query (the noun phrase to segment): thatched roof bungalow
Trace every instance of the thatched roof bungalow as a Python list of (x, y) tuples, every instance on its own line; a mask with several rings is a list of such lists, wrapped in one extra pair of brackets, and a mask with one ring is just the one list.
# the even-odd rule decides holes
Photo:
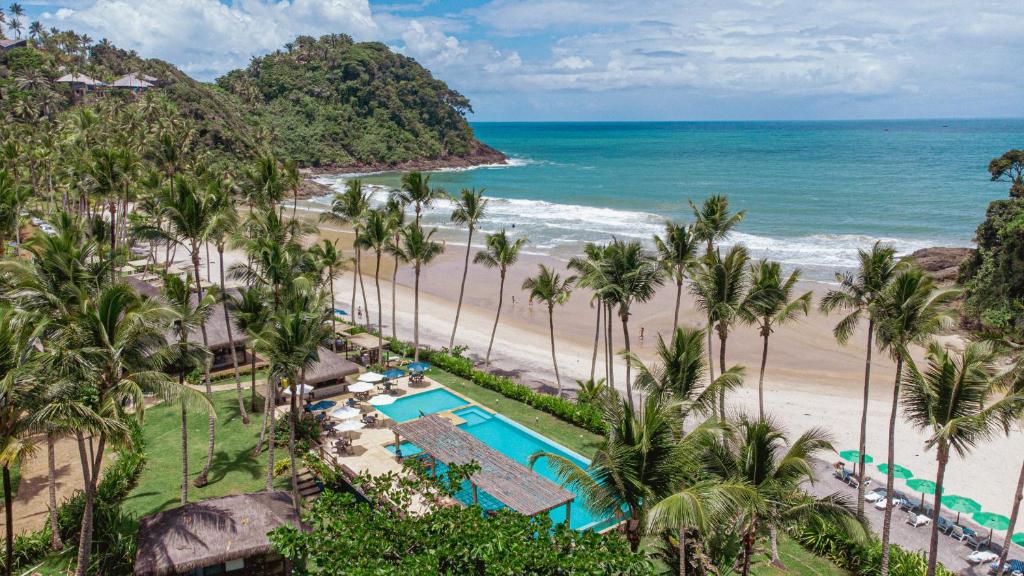
[(288, 561), (274, 552), (267, 536), (269, 532), (282, 526), (302, 527), (288, 492), (278, 491), (229, 496), (198, 502), (144, 517), (139, 522), (138, 542), (134, 572), (135, 576), (161, 576), (185, 574), (261, 574), (271, 576), (291, 574)]
[(4, 52), (10, 50), (21, 47), (26, 47), (28, 44), (26, 39), (12, 39), (0, 38), (0, 52)]
[(150, 89), (154, 86), (155, 79), (149, 80), (153, 77), (141, 75), (137, 73), (130, 73), (115, 80), (111, 85), (114, 89), (126, 89), (136, 93)]

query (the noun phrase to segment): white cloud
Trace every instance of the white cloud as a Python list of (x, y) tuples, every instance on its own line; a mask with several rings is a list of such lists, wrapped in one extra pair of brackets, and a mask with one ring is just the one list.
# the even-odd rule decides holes
[(557, 69), (568, 70), (582, 70), (590, 67), (594, 64), (591, 60), (582, 58), (574, 55), (559, 59), (559, 60), (554, 63), (553, 67)]

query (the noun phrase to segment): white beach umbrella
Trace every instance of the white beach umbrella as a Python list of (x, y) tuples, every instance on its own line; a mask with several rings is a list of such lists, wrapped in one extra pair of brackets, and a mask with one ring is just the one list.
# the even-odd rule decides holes
[(362, 414), (359, 409), (347, 406), (343, 406), (343, 407), (336, 409), (330, 413), (330, 417), (341, 420), (346, 420), (358, 417)]
[(385, 379), (384, 375), (374, 372), (367, 372), (360, 375), (357, 379), (361, 382), (377, 383)]
[(362, 429), (366, 426), (363, 422), (356, 420), (347, 420), (343, 422), (338, 423), (333, 426), (334, 430), (341, 432), (349, 432), (358, 430)]
[(370, 398), (368, 402), (374, 406), (383, 406), (392, 404), (396, 401), (396, 397), (386, 394), (379, 394)]
[[(297, 390), (300, 394), (302, 396), (308, 395), (314, 391), (314, 387), (307, 385), (303, 384), (299, 386), (298, 385)], [(283, 394), (290, 396), (292, 392), (290, 386), (283, 389)]]
[(355, 393), (360, 393), (367, 392), (373, 389), (374, 385), (368, 382), (357, 382), (348, 386), (348, 391)]

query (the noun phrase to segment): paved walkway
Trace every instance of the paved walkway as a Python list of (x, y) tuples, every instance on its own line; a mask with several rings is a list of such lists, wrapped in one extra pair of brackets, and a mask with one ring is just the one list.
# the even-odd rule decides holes
[[(973, 566), (965, 559), (973, 550), (965, 544), (940, 533), (938, 560), (947, 568), (965, 576), (977, 576), (988, 574), (988, 565)], [(923, 526), (915, 528), (906, 522), (907, 512), (899, 510), (893, 512), (891, 540), (906, 549), (927, 552), (930, 535), (930, 526)], [(833, 469), (830, 463), (822, 461), (815, 461), (815, 485), (804, 487), (811, 493), (819, 497), (838, 492), (852, 493), (855, 497), (857, 491), (833, 476)], [(880, 535), (884, 516), (883, 511), (875, 508), (873, 504), (866, 504), (865, 513), (875, 533)], [(969, 526), (977, 530), (979, 534), (988, 535), (988, 529), (978, 527), (962, 515), (961, 524)], [(1024, 549), (1014, 544), (1010, 551), (1009, 558), (1024, 558)], [(868, 492), (874, 487), (885, 485), (885, 478), (876, 475)], [(1001, 536), (997, 534), (995, 540), (1000, 543)], [(896, 490), (900, 489), (898, 480)]]

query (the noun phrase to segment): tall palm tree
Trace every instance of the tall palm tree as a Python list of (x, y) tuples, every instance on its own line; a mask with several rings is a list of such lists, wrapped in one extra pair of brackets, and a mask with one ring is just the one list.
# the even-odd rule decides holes
[(673, 333), (677, 330), (683, 283), (696, 264), (696, 253), (699, 240), (691, 227), (670, 221), (665, 224), (665, 238), (655, 235), (654, 240), (659, 259), (667, 276), (676, 284), (676, 295), (673, 319)]
[[(593, 293), (592, 302), (596, 310), (595, 335), (591, 363), (590, 381), (595, 382), (595, 376), (599, 341), (603, 332), (605, 341), (603, 353), (606, 374), (604, 379), (608, 384), (610, 388), (614, 388), (614, 376), (612, 363), (611, 314), (612, 303), (608, 295), (608, 284), (605, 272), (604, 261), (607, 251), (607, 246), (587, 243), (584, 248), (584, 255), (571, 258), (567, 268), (576, 272), (579, 278), (578, 286), (590, 289)], [(605, 319), (602, 325), (602, 315)]]
[(488, 268), (499, 270), (499, 295), (494, 323), (485, 359), (485, 365), (489, 366), (490, 357), (503, 303), (504, 285), (508, 269), (517, 262), (521, 248), (529, 241), (524, 237), (511, 239), (504, 228), (500, 232), (487, 235), (485, 244), (487, 248), (476, 253), (473, 260), (474, 264), (480, 264)]
[(936, 571), (938, 544), (938, 524), (946, 468), (951, 450), (963, 459), (977, 444), (991, 437), (1003, 419), (1006, 407), (1017, 399), (1012, 397), (1007, 401), (993, 403), (997, 381), (994, 376), (993, 353), (988, 343), (970, 342), (961, 354), (952, 353), (933, 341), (928, 348), (926, 368), (923, 373), (911, 366), (901, 386), (904, 418), (917, 429), (926, 431), (929, 435), (925, 443), (925, 449), (935, 448), (937, 465), (935, 481), (935, 498), (929, 547), (927, 576), (934, 576)]
[(29, 197), (30, 190), (19, 183), (13, 175), (7, 170), (3, 168), (0, 172), (0, 258), (5, 254), (8, 238), (14, 238), (16, 248), (20, 244), (20, 214), (24, 203)]
[[(188, 339), (190, 333), (197, 329), (200, 323), (209, 317), (216, 303), (212, 294), (208, 293), (201, 299), (193, 299), (189, 287), (192, 281), (190, 272), (184, 281), (178, 276), (169, 275), (165, 277), (162, 294), (172, 315), (172, 324), (176, 342), (170, 346), (171, 360), (169, 364), (178, 375), (178, 385), (184, 389), (186, 375), (194, 368), (203, 366), (209, 353), (208, 349), (190, 343)], [(188, 403), (191, 398), (187, 395), (182, 395), (180, 402), (182, 458), (181, 506), (188, 502), (189, 469), (188, 448)]]
[(107, 200), (110, 218), (109, 226), (110, 258), (114, 259), (116, 254), (117, 210), (120, 200), (128, 198), (139, 166), (139, 161), (136, 155), (129, 150), (120, 148), (101, 148), (91, 150), (85, 174), (86, 183), (93, 193)]
[[(835, 275), (840, 287), (828, 291), (820, 304), (821, 311), (827, 314), (837, 311), (848, 311), (847, 315), (838, 322), (833, 331), (834, 336), (840, 344), (846, 344), (863, 317), (867, 316), (868, 324), (864, 379), (858, 450), (858, 470), (864, 470), (866, 446), (867, 416), (870, 388), (871, 361), (877, 316), (873, 304), (891, 283), (898, 269), (894, 248), (876, 242), (870, 250), (858, 249), (859, 266), (856, 273), (844, 273)], [(858, 513), (863, 514), (865, 485), (862, 481), (858, 486)]]
[(771, 559), (774, 564), (781, 567), (776, 542), (777, 531), (784, 523), (811, 517), (826, 518), (849, 530), (864, 534), (863, 520), (856, 512), (855, 505), (846, 497), (839, 493), (820, 498), (813, 498), (803, 493), (800, 488), (801, 484), (814, 481), (813, 460), (833, 451), (828, 433), (821, 429), (810, 429), (793, 441), (789, 441), (785, 432), (773, 419), (753, 419), (741, 414), (728, 433), (707, 459), (709, 470), (720, 479), (743, 483), (753, 489), (758, 497), (740, 518), (743, 546), (741, 558), (741, 573), (745, 576), (749, 573), (758, 536), (767, 529), (771, 543)]
[(455, 207), (450, 218), (453, 223), (466, 226), (468, 231), (464, 264), (464, 269), (461, 281), (456, 313), (449, 345), (449, 350), (454, 349), (454, 342), (460, 317), (469, 265), (473, 234), (477, 226), (485, 214), (488, 200), (483, 198), (484, 189), (462, 189), (459, 199), (455, 201)]
[(402, 176), (400, 188), (392, 191), (391, 196), (404, 206), (414, 206), (415, 222), (421, 224), (422, 209), (432, 207), (435, 202), (448, 197), (447, 193), (442, 188), (430, 188), (430, 174), (424, 174), (417, 171), (413, 171)]
[(4, 575), (11, 576), (14, 563), (14, 542), (13, 491), (11, 481), (11, 467), (20, 464), (25, 457), (34, 451), (34, 445), (30, 438), (30, 408), (34, 391), (19, 372), (25, 371), (21, 367), (29, 351), (29, 347), (24, 337), (18, 333), (13, 314), (7, 308), (0, 308), (0, 464), (4, 494), (5, 518), (5, 552)]
[[(369, 209), (369, 203), (370, 193), (364, 190), (361, 180), (354, 179), (346, 182), (345, 193), (335, 195), (330, 211), (322, 213), (320, 217), (321, 221), (332, 221), (352, 226), (358, 236), (358, 227), (365, 214)], [(361, 258), (360, 249), (356, 245), (354, 256), (355, 273), (353, 279), (351, 305), (349, 312), (354, 323), (355, 318), (357, 291), (357, 281), (361, 283)], [(363, 290), (364, 309), (366, 304), (365, 290)]]
[[(335, 299), (334, 281), (340, 274), (344, 263), (341, 252), (337, 247), (337, 241), (332, 242), (324, 238), (320, 244), (316, 244), (311, 247), (312, 254), (317, 260), (320, 267), (327, 270), (327, 281), (330, 297), (332, 335), (337, 334), (336, 323), (337, 314), (335, 310), (334, 297)], [(337, 338), (332, 336), (332, 351), (337, 352)]]
[[(649, 254), (644, 251), (639, 241), (624, 242), (614, 238), (606, 250), (602, 265), (606, 286), (607, 297), (617, 306), (623, 333), (625, 354), (629, 356), (631, 349), (628, 323), (632, 304), (646, 302), (654, 296), (658, 287), (663, 283), (664, 279), (657, 261)], [(627, 361), (625, 373), (627, 398), (631, 408), (634, 401), (632, 392), (631, 365)]]
[[(254, 286), (241, 289), (236, 296), (229, 296), (229, 306), (240, 330), (248, 335), (253, 347), (257, 335), (262, 332), (269, 318), (270, 310), (266, 302), (266, 294), (261, 288)], [(258, 454), (262, 447), (264, 435), (266, 430), (268, 413), (274, 405), (273, 388), (268, 385), (264, 406), (260, 437), (254, 453)], [(250, 358), (250, 410), (255, 412), (257, 408), (256, 403), (256, 353), (251, 353)]]
[[(384, 252), (392, 240), (394, 229), (394, 219), (385, 210), (370, 210), (366, 214), (363, 224), (355, 242), (359, 249), (373, 251), (376, 261), (374, 276), (377, 299), (377, 316), (378, 350), (383, 350), (383, 308), (380, 286), (380, 270), (381, 262)], [(366, 313), (369, 317), (369, 309)]]
[(284, 162), (282, 169), (285, 187), (292, 192), (293, 200), (292, 220), (296, 218), (298, 197), (302, 182), (301, 174), (300, 174), (297, 162), (293, 159), (289, 159)]
[(396, 199), (389, 199), (385, 206), (385, 208), (393, 220), (393, 226), (394, 234), (392, 240), (388, 246), (388, 252), (394, 257), (391, 282), (391, 327), (392, 339), (397, 340), (397, 275), (400, 265), (400, 253), (394, 249), (401, 244), (401, 234), (405, 224), (405, 213), (404, 208)]
[[(889, 420), (887, 457), (888, 471), (886, 485), (887, 493), (892, 493), (894, 483), (895, 429), (904, 367), (907, 362), (913, 363), (910, 353), (910, 346), (914, 344), (925, 344), (936, 332), (952, 323), (947, 304), (956, 295), (956, 291), (939, 289), (933, 280), (919, 268), (909, 267), (898, 272), (892, 282), (879, 296), (872, 306), (876, 316), (876, 336), (881, 349), (889, 352), (896, 364), (896, 372), (891, 410)], [(888, 576), (889, 566), (892, 507), (886, 506), (883, 518), (881, 572), (882, 576)]]
[(776, 326), (796, 320), (800, 315), (806, 316), (810, 309), (812, 293), (808, 291), (794, 298), (794, 290), (801, 274), (799, 269), (795, 269), (783, 280), (780, 263), (763, 259), (750, 266), (749, 274), (750, 284), (749, 291), (740, 310), (741, 319), (745, 322), (757, 326), (763, 342), (758, 388), (759, 418), (765, 419), (763, 385), (768, 353), (768, 341)]
[(555, 306), (563, 304), (567, 301), (571, 294), (573, 286), (576, 280), (576, 276), (569, 276), (563, 279), (557, 272), (543, 264), (540, 264), (537, 276), (525, 279), (522, 285), (522, 289), (529, 292), (529, 302), (538, 301), (545, 303), (548, 311), (551, 352), (557, 388), (557, 396), (562, 397), (562, 387), (559, 374), (555, 346), (555, 337), (553, 316)]
[(402, 229), (402, 236), (400, 245), (394, 247), (396, 253), (400, 259), (413, 265), (415, 278), (414, 283), (414, 361), (418, 361), (420, 349), (419, 340), (419, 293), (420, 279), (423, 267), (431, 262), (444, 251), (444, 245), (432, 239), (436, 229), (425, 232), (418, 222), (414, 222)]
[[(718, 335), (719, 341), (719, 367), (724, 367), (726, 363), (726, 344), (733, 324), (740, 319), (749, 284), (746, 267), (749, 257), (746, 249), (741, 245), (733, 245), (723, 258), (719, 249), (714, 251), (705, 259), (695, 281), (691, 287), (698, 307), (707, 313), (711, 326)], [(725, 410), (724, 390), (719, 399), (719, 416), (724, 418)]]

